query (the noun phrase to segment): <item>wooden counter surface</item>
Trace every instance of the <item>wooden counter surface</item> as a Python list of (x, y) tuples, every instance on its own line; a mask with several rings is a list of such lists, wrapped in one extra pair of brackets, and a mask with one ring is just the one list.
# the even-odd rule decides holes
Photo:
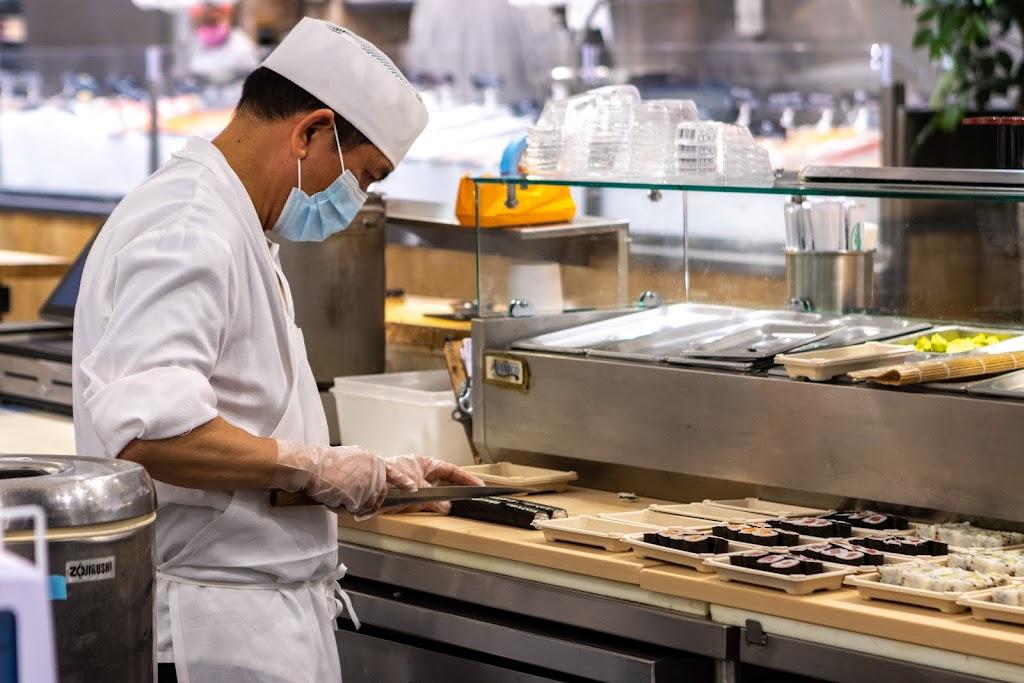
[[(599, 548), (571, 543), (547, 542), (540, 531), (519, 529), (458, 518), (426, 514), (381, 515), (361, 523), (344, 516), (338, 517), (341, 526), (532, 564), (632, 584), (639, 584), (642, 568), (658, 566), (660, 562), (638, 558), (630, 552), (612, 553)], [(616, 494), (596, 490), (572, 489), (564, 493), (539, 494), (529, 497), (537, 502), (564, 508), (571, 516), (607, 512), (639, 510), (660, 501), (642, 498), (633, 503), (619, 501)]]
[(406, 295), (402, 297), (389, 297), (385, 303), (385, 324), (388, 343), (439, 349), (443, 348), (445, 341), (470, 336), (471, 321), (448, 320), (427, 316), (432, 313), (446, 313), (451, 311), (451, 299)]
[[(952, 615), (925, 608), (875, 600), (862, 600), (856, 590), (849, 588), (796, 597), (772, 589), (719, 580), (715, 574), (703, 574), (687, 568), (637, 558), (631, 553), (613, 553), (597, 548), (561, 542), (546, 542), (541, 531), (521, 530), (462, 519), (427, 515), (382, 515), (358, 524), (345, 516), (338, 518), (341, 526), (429, 544), (627, 583), (648, 591), (753, 612), (1024, 666), (1024, 627), (976, 620), (968, 612)], [(633, 503), (620, 501), (615, 493), (571, 488), (566, 493), (531, 496), (539, 502), (565, 508), (570, 515), (643, 509), (656, 500), (642, 498)]]
[(62, 275), (70, 262), (65, 258), (51, 255), (20, 251), (16, 251), (0, 249), (0, 277), (50, 277)]

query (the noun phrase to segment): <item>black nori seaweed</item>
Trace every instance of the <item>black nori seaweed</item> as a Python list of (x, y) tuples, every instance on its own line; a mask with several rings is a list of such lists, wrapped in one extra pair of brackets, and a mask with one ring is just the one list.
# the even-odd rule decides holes
[(474, 520), (526, 529), (533, 529), (532, 522), (550, 518), (548, 513), (537, 510), (531, 507), (521, 505), (516, 502), (511, 502), (485, 497), (452, 501), (450, 515)]

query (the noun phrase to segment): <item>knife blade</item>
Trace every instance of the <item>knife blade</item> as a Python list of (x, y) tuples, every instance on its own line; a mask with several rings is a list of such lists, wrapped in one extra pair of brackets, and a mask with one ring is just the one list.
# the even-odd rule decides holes
[[(392, 507), (416, 503), (441, 501), (534, 492), (534, 489), (508, 486), (432, 486), (418, 489), (417, 491), (404, 491), (397, 489), (390, 489), (381, 507)], [(292, 493), (280, 490), (272, 490), (270, 496), (271, 507), (286, 507), (306, 505), (319, 505), (319, 503), (302, 492)]]

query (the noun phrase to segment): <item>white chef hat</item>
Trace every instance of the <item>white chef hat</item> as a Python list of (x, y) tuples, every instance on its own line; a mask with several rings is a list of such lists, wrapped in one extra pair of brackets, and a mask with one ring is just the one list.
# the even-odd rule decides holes
[(417, 91), (404, 77), (392, 61), (372, 44), (346, 29), (325, 21), (304, 17), (299, 22), (264, 61), (262, 65), (293, 82), (330, 107), (347, 120), (371, 142), (396, 166), (405, 155), (414, 141), (425, 128), (428, 120), (428, 113)]

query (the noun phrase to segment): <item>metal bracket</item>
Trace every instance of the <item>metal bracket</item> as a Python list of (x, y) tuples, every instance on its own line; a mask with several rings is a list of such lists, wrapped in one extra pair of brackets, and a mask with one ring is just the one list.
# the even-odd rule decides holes
[(515, 299), (510, 302), (508, 313), (510, 317), (519, 318), (533, 316), (535, 311), (533, 305), (527, 301), (519, 299)]
[(505, 206), (509, 209), (514, 209), (518, 207), (519, 203), (516, 194), (516, 185), (512, 184), (506, 186), (507, 190), (507, 194), (505, 202)]
[(768, 643), (768, 637), (759, 621), (751, 619), (747, 619), (745, 623), (745, 637), (747, 645), (766, 646)]
[(811, 304), (806, 298), (790, 298), (785, 305), (785, 310), (790, 311), (803, 312), (807, 312), (812, 310)]
[(662, 305), (663, 299), (657, 291), (647, 290), (642, 292), (637, 302), (637, 307), (647, 309), (656, 308)]

